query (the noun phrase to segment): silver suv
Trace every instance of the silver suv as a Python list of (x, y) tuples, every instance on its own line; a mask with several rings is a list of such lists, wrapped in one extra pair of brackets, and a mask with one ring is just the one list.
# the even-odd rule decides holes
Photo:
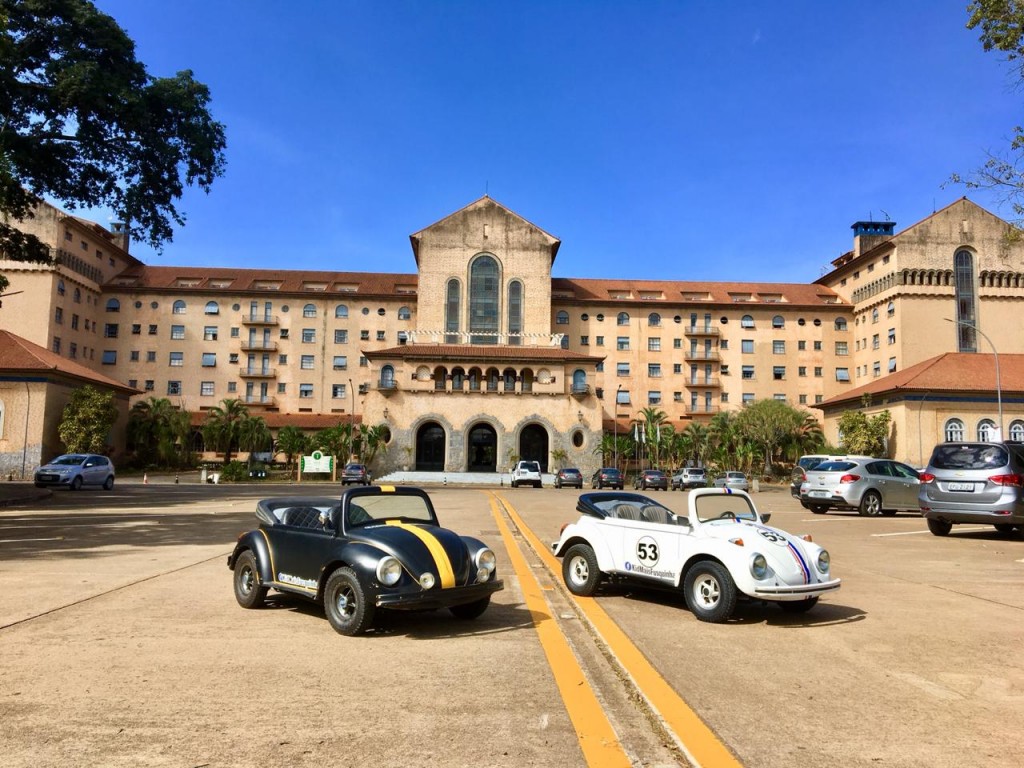
[(826, 460), (806, 472), (806, 478), (800, 489), (800, 503), (817, 515), (824, 513), (830, 508), (853, 509), (866, 516), (895, 515), (898, 510), (918, 511), (918, 490), (920, 482), (918, 472), (907, 465), (889, 459), (859, 458)]
[(532, 485), (537, 488), (542, 487), (542, 483), (541, 468), (539, 462), (523, 460), (518, 462), (512, 472), (511, 481), (511, 487), (516, 488), (520, 485)]
[(947, 535), (955, 523), (993, 524), (999, 532), (1010, 533), (1024, 524), (1024, 445), (1017, 443), (961, 442), (940, 444), (934, 448), (928, 467), (921, 475), (919, 503), (922, 514), (927, 518), (929, 530), (938, 537)]
[(669, 487), (673, 490), (682, 490), (707, 486), (707, 477), (705, 468), (701, 467), (687, 467), (680, 470), (672, 476)]

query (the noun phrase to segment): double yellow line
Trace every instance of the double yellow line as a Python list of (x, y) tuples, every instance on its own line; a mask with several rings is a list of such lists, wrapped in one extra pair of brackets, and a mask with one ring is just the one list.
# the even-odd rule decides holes
[[(589, 766), (630, 766), (630, 762), (568, 643), (557, 627), (537, 579), (528, 565), (499, 508), (499, 500), (512, 521), (547, 568), (554, 574), (560, 574), (561, 565), (546, 545), (535, 536), (505, 498), (492, 493), (490, 499), (492, 513), (497, 522), (543, 647)], [(741, 768), (741, 764), (711, 730), (662, 677), (643, 654), (593, 598), (582, 598), (569, 595), (576, 605), (654, 711), (692, 764), (701, 768)]]

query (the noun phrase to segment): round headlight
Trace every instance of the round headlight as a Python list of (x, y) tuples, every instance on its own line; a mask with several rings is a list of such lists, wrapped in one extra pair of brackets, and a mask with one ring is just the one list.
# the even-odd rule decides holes
[(376, 575), (379, 582), (386, 586), (393, 586), (399, 581), (402, 571), (402, 567), (399, 561), (395, 558), (391, 556), (386, 556), (378, 562), (376, 570)]
[(423, 573), (419, 579), (419, 583), (423, 589), (429, 590), (434, 586), (435, 582), (435, 578), (432, 573), (427, 572)]
[(492, 550), (485, 548), (479, 551), (476, 556), (476, 566), (479, 571), (493, 572), (496, 566), (496, 557)]
[(766, 559), (762, 554), (757, 553), (751, 558), (750, 565), (750, 570), (753, 577), (758, 580), (766, 578), (768, 571), (768, 567)]
[(823, 550), (818, 554), (817, 567), (820, 572), (825, 574), (829, 573), (830, 567), (830, 554), (825, 550)]

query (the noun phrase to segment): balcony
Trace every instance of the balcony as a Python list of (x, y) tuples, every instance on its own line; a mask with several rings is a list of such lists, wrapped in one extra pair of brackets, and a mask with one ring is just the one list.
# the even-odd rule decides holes
[(694, 361), (717, 362), (721, 359), (717, 350), (691, 349), (684, 352), (684, 359), (688, 361)]
[(715, 377), (699, 377), (691, 377), (687, 382), (687, 386), (690, 388), (698, 388), (702, 387), (707, 388), (717, 388), (721, 386), (719, 378)]
[(268, 367), (246, 367), (244, 366), (240, 368), (239, 374), (243, 378), (276, 378), (276, 369)]
[(570, 394), (577, 399), (582, 399), (586, 397), (591, 393), (591, 389), (589, 385), (584, 384), (582, 385), (573, 385), (570, 390)]
[(277, 342), (260, 340), (251, 340), (241, 342), (241, 350), (248, 352), (264, 351), (271, 352), (277, 351), (278, 347)]
[(276, 398), (265, 395), (243, 395), (240, 399), (245, 405), (255, 407), (271, 407), (276, 405)]
[(243, 325), (258, 325), (265, 326), (270, 325), (274, 326), (278, 325), (279, 320), (277, 316), (263, 313), (242, 314), (241, 321)]
[(686, 406), (686, 411), (687, 415), (708, 415), (720, 413), (720, 407), (715, 405), (701, 404), (692, 404), (692, 403)]
[(707, 325), (694, 325), (684, 328), (684, 334), (687, 336), (719, 336), (720, 332), (718, 328)]
[(392, 380), (393, 381), (378, 381), (373, 384), (373, 388), (385, 396), (390, 396), (394, 394), (398, 391), (398, 386), (396, 382)]

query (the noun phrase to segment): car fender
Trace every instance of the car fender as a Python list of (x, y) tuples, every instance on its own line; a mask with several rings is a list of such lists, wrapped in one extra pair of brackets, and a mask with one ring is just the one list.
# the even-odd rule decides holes
[(613, 572), (616, 568), (614, 556), (606, 537), (593, 519), (589, 518), (584, 518), (576, 523), (569, 524), (563, 531), (559, 540), (553, 548), (555, 556), (560, 558), (573, 544), (582, 543), (588, 545), (594, 551), (598, 561), (599, 570), (605, 573)]
[(751, 594), (756, 583), (750, 573), (748, 562), (756, 550), (752, 547), (746, 546), (740, 547), (726, 540), (706, 539), (701, 539), (699, 549), (687, 554), (680, 571), (678, 584), (682, 584), (689, 569), (698, 562), (705, 561), (715, 561), (725, 567), (739, 590), (747, 594)]
[(239, 556), (245, 551), (252, 551), (256, 561), (257, 568), (261, 582), (267, 584), (274, 581), (274, 570), (270, 547), (265, 533), (259, 529), (255, 529), (240, 536), (228, 561), (229, 568), (233, 570)]

